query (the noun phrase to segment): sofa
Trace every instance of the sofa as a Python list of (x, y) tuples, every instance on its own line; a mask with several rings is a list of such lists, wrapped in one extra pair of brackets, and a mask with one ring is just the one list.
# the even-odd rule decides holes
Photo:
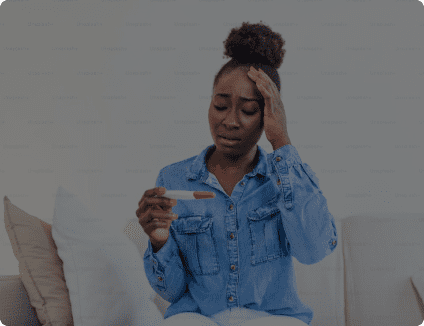
[[(318, 263), (310, 265), (303, 265), (293, 258), (298, 293), (302, 301), (313, 309), (314, 315), (311, 326), (331, 325), (350, 326), (368, 325), (383, 326), (393, 325), (414, 326), (421, 325), (424, 319), (424, 214), (392, 213), (388, 214), (367, 214), (342, 218), (335, 218), (339, 244), (335, 251)], [(146, 284), (142, 271), (138, 268), (139, 278), (145, 287), (133, 292), (139, 294), (144, 291), (150, 293), (135, 305), (135, 309), (141, 310), (143, 305), (150, 305), (149, 309), (131, 320), (112, 317), (122, 322), (84, 321), (79, 317), (85, 303), (78, 298), (82, 290), (75, 290), (70, 267), (66, 265), (68, 259), (60, 244), (59, 228), (55, 231), (50, 224), (25, 212), (14, 205), (5, 196), (5, 224), (15, 255), (19, 262), (19, 275), (0, 275), (0, 320), (5, 325), (150, 325), (160, 325), (167, 307), (171, 304), (165, 301)], [(115, 247), (125, 248), (131, 251), (133, 258), (138, 251), (139, 256), (133, 259), (140, 261), (137, 266), (142, 266), (142, 257), (148, 240), (141, 227), (134, 219), (125, 221), (123, 232), (128, 240), (108, 246), (101, 245), (109, 250)], [(33, 252), (26, 243), (19, 244), (19, 236), (26, 232), (28, 238), (37, 240), (46, 235), (47, 242), (38, 246), (50, 248), (49, 258), (35, 268), (30, 264), (37, 264), (42, 260), (26, 261), (23, 252)], [(55, 207), (55, 214), (63, 216), (68, 221), (75, 219), (75, 210), (81, 211), (80, 202), (64, 205), (59, 202)], [(36, 281), (37, 275), (34, 271), (48, 274), (51, 279), (46, 277), (38, 279), (48, 284), (50, 280), (58, 286), (46, 294), (40, 286), (36, 292), (29, 281), (28, 274), (32, 277), (31, 282)], [(62, 301), (49, 302), (51, 293), (62, 291)], [(55, 279), (51, 267), (43, 270), (47, 266), (62, 266), (57, 263), (62, 262), (64, 266), (57, 269), (59, 277)], [(56, 315), (65, 316), (63, 321), (47, 316), (57, 308)], [(129, 287), (125, 284), (119, 289), (121, 295), (125, 295), (134, 284)], [(95, 234), (84, 247), (96, 244)], [(62, 230), (71, 230), (73, 225), (66, 225)], [(65, 201), (67, 197), (62, 193), (59, 199)], [(87, 210), (82, 213), (85, 217), (91, 213)], [(155, 315), (160, 318), (149, 319), (146, 317)], [(53, 226), (61, 222), (54, 219)], [(108, 308), (106, 312), (112, 314), (112, 308)], [(117, 306), (116, 313), (124, 306)], [(97, 247), (96, 256), (101, 255)], [(132, 252), (130, 246), (137, 248)], [(88, 294), (94, 293), (93, 287)], [(84, 270), (87, 275), (89, 269)], [(88, 300), (95, 300), (94, 296)], [(73, 257), (77, 256), (74, 250)], [(89, 226), (87, 233), (91, 232)]]

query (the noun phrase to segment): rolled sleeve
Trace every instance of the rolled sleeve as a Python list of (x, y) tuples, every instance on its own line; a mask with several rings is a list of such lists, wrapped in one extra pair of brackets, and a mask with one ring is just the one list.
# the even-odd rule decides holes
[[(148, 247), (145, 252), (143, 260), (144, 260), (144, 267), (146, 276), (152, 288), (165, 300), (172, 303), (180, 298), (185, 291), (187, 283), (186, 272), (181, 260), (179, 248), (172, 234), (172, 230), (170, 227), (167, 241), (161, 249), (154, 254), (150, 239), (148, 241)], [(163, 181), (163, 170), (161, 170), (156, 181), (156, 187), (166, 187)]]
[(275, 171), (274, 184), (282, 194), (281, 199), (278, 204), (282, 213), (282, 221), (287, 238), (286, 240), (290, 245), (292, 255), (300, 262), (304, 264), (313, 264), (318, 262), (331, 253), (336, 248), (338, 240), (337, 232), (334, 218), (328, 210), (327, 201), (322, 192), (319, 186), (319, 181), (309, 165), (302, 162), (298, 153), (295, 147), (291, 145), (286, 145), (276, 150), (271, 154), (272, 164)]
[(182, 296), (186, 288), (186, 274), (180, 258), (178, 247), (170, 232), (167, 242), (158, 252), (154, 253), (150, 240), (148, 242), (148, 247), (146, 250), (144, 257), (144, 263), (146, 275), (149, 282), (153, 289), (164, 299), (169, 302), (174, 302)]

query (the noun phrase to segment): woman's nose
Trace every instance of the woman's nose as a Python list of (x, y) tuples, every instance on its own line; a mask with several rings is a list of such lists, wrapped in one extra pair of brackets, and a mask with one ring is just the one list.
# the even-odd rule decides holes
[(236, 108), (229, 108), (226, 113), (226, 115), (224, 121), (226, 124), (233, 125), (237, 125), (238, 123), (238, 119), (237, 112)]

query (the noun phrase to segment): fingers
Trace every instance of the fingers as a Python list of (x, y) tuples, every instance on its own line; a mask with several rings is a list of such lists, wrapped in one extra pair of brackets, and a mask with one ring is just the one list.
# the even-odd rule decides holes
[(153, 211), (150, 213), (150, 217), (151, 221), (157, 220), (173, 222), (172, 221), (178, 218), (178, 215), (174, 213), (170, 212), (163, 212), (157, 211)]
[[(157, 211), (152, 210), (152, 208), (149, 208), (146, 212), (139, 217), (139, 222), (142, 227), (147, 231), (151, 229), (152, 228), (168, 228), (173, 220), (177, 219), (178, 215), (171, 212)], [(145, 232), (148, 233), (150, 232)]]
[(167, 228), (168, 228), (166, 220), (161, 219), (153, 217), (151, 208), (149, 208), (148, 211), (139, 218), (139, 223), (142, 227), (145, 233), (150, 237), (152, 233), (155, 229), (162, 228), (166, 229)]
[(177, 200), (164, 197), (149, 197), (151, 198), (147, 198), (140, 204), (139, 208), (136, 211), (136, 216), (138, 217), (149, 209), (167, 212), (171, 210), (173, 206), (177, 205)]
[(137, 209), (136, 214), (139, 213), (145, 212), (148, 208), (153, 206), (154, 207), (158, 206), (159, 207), (163, 210), (168, 210), (170, 209), (177, 204), (176, 200), (165, 197), (159, 197), (164, 193), (160, 192), (158, 197), (146, 197), (143, 195), (142, 199), (139, 203), (139, 209)]
[[(146, 190), (138, 204), (139, 208), (135, 212), (137, 217), (140, 217), (141, 214), (144, 214), (150, 207), (154, 210), (159, 209), (166, 212), (170, 212), (173, 206), (177, 205), (177, 200), (168, 198), (163, 196), (165, 192), (164, 188), (160, 187), (157, 187), (152, 189)], [(215, 198), (215, 193), (208, 191), (194, 191), (193, 196), (197, 199), (204, 199)]]
[(278, 94), (279, 94), (278, 89), (273, 80), (260, 68), (257, 70), (253, 70), (253, 74), (251, 75), (254, 77), (254, 81), (257, 83), (262, 83), (261, 87), (267, 90), (270, 95), (273, 93)]
[(146, 190), (139, 202), (138, 205), (139, 207), (141, 203), (146, 197), (154, 197), (155, 195), (159, 196), (163, 195), (166, 191), (166, 188), (162, 187), (157, 187), (155, 188)]

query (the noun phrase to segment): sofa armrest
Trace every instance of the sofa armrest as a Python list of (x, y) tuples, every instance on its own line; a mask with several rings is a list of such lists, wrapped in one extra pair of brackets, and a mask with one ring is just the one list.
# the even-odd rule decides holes
[(414, 292), (415, 295), (419, 306), (421, 315), (424, 321), (424, 273), (420, 274), (421, 273), (415, 273), (410, 279)]
[(5, 326), (20, 325), (29, 325), (42, 326), (38, 319), (34, 308), (30, 304), (29, 298), (19, 275), (9, 275), (7, 276), (0, 276), (0, 320)]

